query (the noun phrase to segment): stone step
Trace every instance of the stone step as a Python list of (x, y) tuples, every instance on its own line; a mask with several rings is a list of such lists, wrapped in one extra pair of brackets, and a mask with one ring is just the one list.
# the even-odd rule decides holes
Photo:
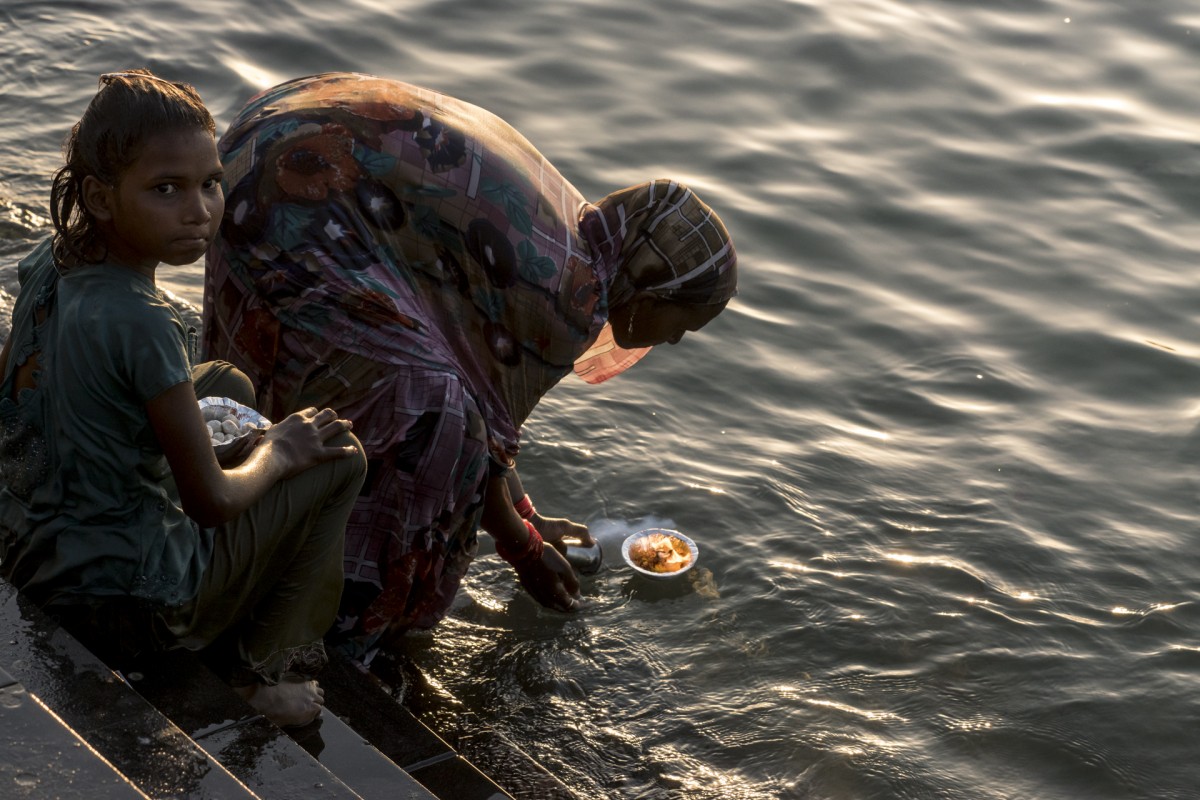
[[(193, 654), (181, 650), (121, 664), (116, 672), (10, 585), (0, 579), (0, 642), (6, 642), (13, 689), (1, 701), (22, 702), (24, 689), (60, 724), (55, 736), (80, 739), (113, 774), (96, 786), (122, 780), (147, 797), (228, 798), (329, 798), (349, 800), (514, 800), (512, 796), (410, 713), (388, 690), (393, 676), (376, 674), (336, 655), (320, 677), (327, 703), (318, 721), (299, 729), (281, 730), (252, 709)], [(529, 757), (499, 737), (484, 737), (487, 755), (522, 792), (520, 797), (541, 800), (577, 800), (571, 792)], [(10, 767), (24, 776), (18, 763), (0, 751), (0, 776)], [(40, 796), (35, 794), (13, 794), (17, 798)]]
[(62, 723), (12, 676), (0, 668), (0, 752), (4, 753), (0, 765), (0, 798), (55, 798), (62, 800), (136, 800), (147, 797)]
[(444, 741), (389, 695), (369, 673), (363, 671), (351, 662), (335, 655), (324, 672), (322, 680), (327, 708), (344, 720), (362, 737), (414, 778), (439, 800), (512, 800), (511, 796), (488, 776), (458, 754)]
[[(355, 796), (367, 800), (435, 800), (435, 796), (355, 731), (327, 707), (312, 724), (283, 731), (256, 713), (193, 654), (178, 650), (129, 664), (125, 674), (134, 689), (191, 736), (210, 755), (228, 767), (232, 773), (263, 797), (306, 797), (305, 790), (320, 790), (325, 797)], [(329, 676), (322, 674), (321, 681), (328, 691)]]
[[(24, 689), (10, 693), (10, 699), (32, 698), (62, 725), (61, 735), (77, 738), (143, 795), (150, 797), (177, 797), (192, 800), (235, 800), (257, 796), (175, 725), (129, 687), (124, 680), (8, 583), (0, 580), (0, 632), (5, 673)], [(58, 780), (57, 765), (50, 761), (36, 777), (39, 785)], [(53, 791), (42, 793), (33, 785), (27, 793), (13, 792), (12, 797), (56, 797)], [(0, 752), (0, 761), (11, 765), (8, 752)], [(22, 782), (29, 782), (22, 772)]]
[(124, 677), (136, 692), (183, 731), (206, 753), (264, 800), (317, 797), (335, 800), (356, 800), (359, 795), (297, 743), (289, 734), (261, 716), (192, 653), (180, 650), (138, 659), (121, 664)]
[[(94, 759), (112, 774), (95, 786), (124, 785), (137, 796), (236, 799), (240, 798), (327, 798), (346, 800), (512, 800), (511, 796), (456, 752), (388, 695), (367, 673), (338, 658), (321, 678), (328, 704), (316, 723), (285, 732), (258, 714), (189, 651), (175, 651), (122, 663), (115, 671), (6, 582), (0, 581), (0, 641), (11, 642), (5, 652), (10, 660), (9, 690), (0, 699), (14, 706), (25, 704), (25, 688), (38, 695), (27, 714), (40, 707), (58, 730), (46, 730), (43, 736), (87, 742), (80, 751), (95, 751)], [(0, 753), (0, 776), (10, 769), (14, 780), (30, 781), (13, 749), (13, 759)], [(355, 722), (366, 722), (370, 736), (347, 725), (347, 712), (356, 712)], [(57, 769), (46, 769), (38, 777), (61, 782)], [(36, 792), (13, 797), (38, 797)]]
[(314, 724), (290, 733), (297, 743), (365, 800), (437, 800), (436, 796), (354, 730), (328, 708)]
[(497, 764), (507, 789), (503, 788), (441, 737), (421, 722), (400, 702), (392, 698), (406, 680), (396, 663), (382, 656), (374, 660), (369, 671), (335, 654), (322, 676), (327, 707), (441, 800), (512, 800), (511, 787), (520, 787), (520, 797), (532, 800), (580, 800), (567, 787), (528, 755), (499, 735), (487, 735), (487, 743), (476, 741), (477, 752), (487, 752), (489, 763)]

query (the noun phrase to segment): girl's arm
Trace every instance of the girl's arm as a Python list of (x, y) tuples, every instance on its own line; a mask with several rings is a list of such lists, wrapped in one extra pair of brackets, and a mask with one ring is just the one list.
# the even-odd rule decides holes
[[(35, 351), (24, 363), (15, 365), (10, 399), (15, 400), (21, 389), (35, 387), (34, 375), (40, 368), (40, 353)], [(4, 346), (3, 350), (0, 354), (0, 379), (5, 375), (7, 368), (7, 363), (11, 356), (13, 338), (11, 334)]]
[(150, 422), (174, 475), (184, 511), (201, 526), (210, 527), (234, 518), (267, 492), (275, 483), (325, 461), (355, 455), (354, 446), (332, 446), (327, 441), (352, 427), (350, 421), (340, 419), (332, 409), (309, 408), (291, 415), (268, 429), (260, 443), (240, 466), (224, 471), (218, 463), (191, 382), (183, 382), (167, 389), (147, 403), (146, 408)]
[(0, 352), (0, 380), (4, 375), (7, 368), (7, 362), (9, 358), (12, 345), (12, 338), (11, 333), (4, 345), (2, 352)]

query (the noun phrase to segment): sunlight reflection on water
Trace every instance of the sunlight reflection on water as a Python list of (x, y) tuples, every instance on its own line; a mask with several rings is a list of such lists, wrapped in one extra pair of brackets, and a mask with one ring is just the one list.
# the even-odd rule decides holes
[[(779, 797), (922, 798), (1110, 797), (1185, 800), (1200, 780), (1188, 731), (1200, 708), (1194, 532), (1200, 383), (1196, 329), (1200, 159), (1189, 109), (1200, 107), (1200, 19), (1183, 0), (1134, 7), (1114, 0), (979, 5), (865, 0), (837, 3), (575, 2), (528, 8), (513, 2), (192, 3), (157, 1), (133, 4), (9, 4), (0, 18), (0, 112), (0, 301), (11, 307), (17, 261), (47, 229), (46, 196), (66, 128), (79, 115), (101, 71), (142, 64), (196, 84), (224, 128), (248, 95), (282, 79), (342, 68), (397, 77), (489, 107), (526, 134), (589, 199), (655, 176), (686, 178), (720, 211), (740, 250), (741, 293), (724, 315), (676, 348), (658, 348), (626, 376), (597, 388), (566, 380), (540, 404), (523, 435), (522, 474), (541, 511), (587, 519), (605, 548), (606, 569), (583, 582), (588, 608), (570, 619), (536, 607), (494, 555), (481, 556), (445, 625), (411, 641), (411, 657), (430, 682), (429, 718), (501, 731), (585, 797), (700, 800)], [(693, 581), (657, 585), (636, 579), (619, 563), (620, 540), (640, 527), (679, 528), (704, 548)], [(160, 271), (160, 283), (192, 305), (202, 302), (199, 264)]]

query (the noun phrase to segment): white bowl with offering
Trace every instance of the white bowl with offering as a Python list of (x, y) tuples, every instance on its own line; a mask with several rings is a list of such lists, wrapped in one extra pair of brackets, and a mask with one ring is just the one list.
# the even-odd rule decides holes
[(202, 417), (208, 429), (215, 452), (219, 455), (231, 450), (238, 442), (270, 427), (273, 423), (254, 409), (243, 405), (229, 398), (217, 397), (206, 397), (198, 399)]
[(683, 574), (692, 568), (698, 559), (698, 548), (693, 540), (678, 531), (659, 528), (649, 528), (637, 532), (624, 539), (621, 551), (623, 559), (636, 573), (657, 579), (671, 578)]

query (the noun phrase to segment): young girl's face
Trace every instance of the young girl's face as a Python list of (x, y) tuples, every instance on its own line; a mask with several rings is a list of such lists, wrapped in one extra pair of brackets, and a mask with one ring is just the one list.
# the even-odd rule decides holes
[(106, 205), (110, 218), (100, 220), (110, 259), (152, 274), (158, 263), (179, 265), (191, 263), (202, 256), (216, 235), (224, 209), (221, 181), (223, 173), (213, 136), (202, 129), (165, 132), (149, 137), (136, 161), (119, 177), (116, 186), (108, 189)]

